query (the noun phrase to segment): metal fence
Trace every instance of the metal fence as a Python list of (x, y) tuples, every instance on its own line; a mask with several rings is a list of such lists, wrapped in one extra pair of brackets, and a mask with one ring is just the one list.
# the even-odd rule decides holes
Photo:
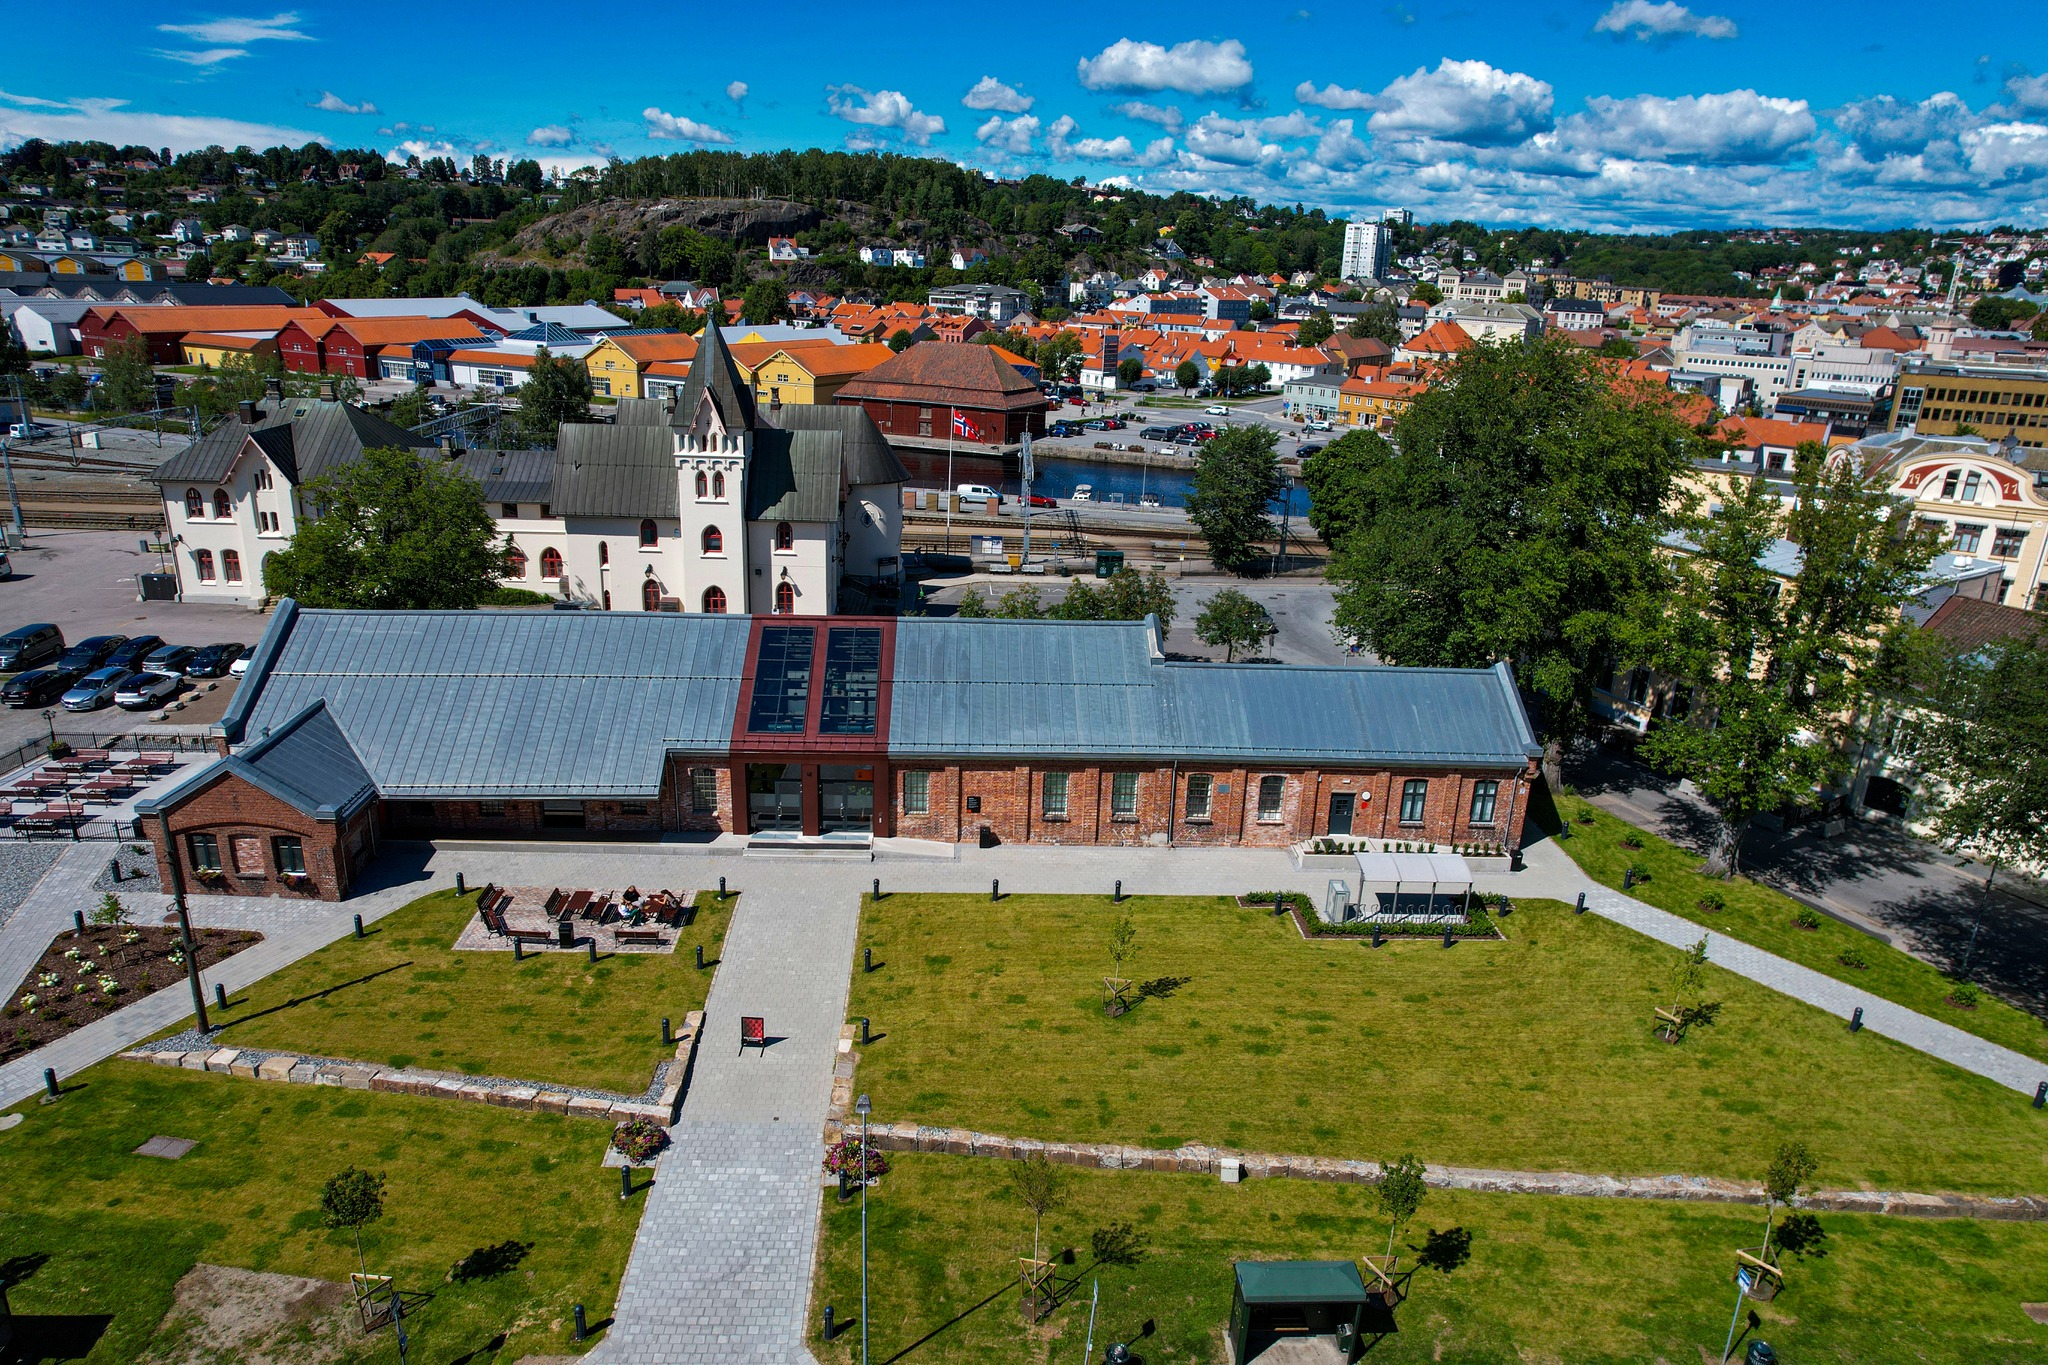
[[(57, 732), (0, 753), (0, 774), (10, 774), (48, 758), (53, 743), (68, 745), (72, 750), (165, 751), (177, 753), (211, 753), (215, 747), (210, 737), (202, 734), (154, 734), (147, 732), (99, 733)], [(18, 815), (10, 822), (0, 837), (81, 841), (140, 842), (146, 837), (137, 818), (106, 813), (48, 818)]]

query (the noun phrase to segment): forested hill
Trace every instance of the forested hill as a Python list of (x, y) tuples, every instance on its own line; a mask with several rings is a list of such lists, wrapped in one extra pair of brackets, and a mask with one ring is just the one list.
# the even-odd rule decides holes
[[(311, 277), (271, 268), (248, 243), (216, 245), (214, 275), (282, 285), (300, 296), (469, 294), (494, 305), (610, 299), (613, 287), (682, 276), (736, 292), (753, 279), (919, 300), (930, 286), (963, 278), (1015, 284), (1056, 303), (1059, 278), (1075, 270), (1143, 271), (1165, 241), (1220, 272), (1337, 274), (1344, 221), (1319, 209), (1088, 186), (1043, 175), (1001, 182), (947, 161), (898, 155), (807, 150), (757, 154), (699, 151), (619, 162), (551, 183), (534, 160), (433, 159), (397, 167), (370, 149), (216, 149), (169, 158), (148, 148), (28, 142), (0, 157), (6, 189), (42, 184), (54, 199), (83, 205), (86, 220), (117, 208), (163, 215), (150, 223), (163, 232), (176, 217), (316, 233), (331, 268)], [(1498, 271), (1539, 263), (1678, 292), (1752, 293), (1735, 272), (1831, 257), (1853, 243), (1899, 258), (1924, 248), (1928, 234), (1819, 232), (1750, 241), (1722, 231), (1638, 237), (1420, 222), (1397, 233), (1396, 255), (1430, 251)], [(929, 258), (923, 270), (865, 266), (856, 253), (866, 243), (921, 246)], [(763, 247), (769, 234), (793, 236), (813, 254), (805, 265), (770, 268)], [(960, 275), (948, 261), (951, 248), (981, 248), (990, 259)], [(211, 191), (212, 202), (188, 202), (191, 191)], [(390, 254), (381, 267), (364, 254)]]

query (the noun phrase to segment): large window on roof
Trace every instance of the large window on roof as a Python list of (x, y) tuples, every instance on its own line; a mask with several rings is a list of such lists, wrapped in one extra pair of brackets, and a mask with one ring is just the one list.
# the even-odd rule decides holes
[(829, 735), (871, 735), (876, 733), (879, 673), (882, 631), (877, 628), (835, 628), (828, 630), (819, 734)]
[(771, 627), (763, 629), (747, 728), (750, 733), (803, 733), (813, 664), (815, 634), (811, 627)]

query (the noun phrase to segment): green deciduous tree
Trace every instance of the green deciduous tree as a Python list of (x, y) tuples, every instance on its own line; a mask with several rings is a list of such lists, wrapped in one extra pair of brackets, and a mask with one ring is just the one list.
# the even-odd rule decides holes
[(107, 347), (101, 359), (102, 374), (101, 403), (108, 410), (126, 413), (154, 406), (155, 377), (146, 344), (141, 337), (129, 337), (118, 340)]
[(1410, 289), (1410, 301), (1426, 307), (1442, 302), (1443, 297), (1441, 290), (1433, 283), (1421, 280)]
[(753, 325), (771, 324), (788, 316), (787, 296), (784, 290), (772, 280), (756, 280), (747, 286), (742, 298), (742, 320)]
[[(1706, 872), (1726, 877), (1739, 870), (1741, 839), (1755, 816), (1800, 803), (1845, 773), (1847, 732), (1856, 704), (1875, 684), (1885, 637), (1902, 629), (1900, 607), (1921, 589), (1923, 571), (1936, 549), (1931, 531), (1913, 527), (1908, 507), (1890, 496), (1880, 479), (1864, 477), (1849, 459), (1827, 460), (1816, 445), (1796, 452), (1795, 501), (1788, 511), (1761, 480), (1738, 481), (1717, 512), (1689, 516), (1686, 533), (1695, 551), (1675, 557), (1668, 598), (1643, 600), (1651, 662), (1678, 685), (1689, 702), (1681, 718), (1653, 729), (1642, 747), (1646, 756), (1692, 781), (1721, 818)], [(1788, 580), (1763, 566), (1782, 538), (1799, 546), (1799, 568)]]
[(2026, 300), (1993, 295), (1982, 298), (1971, 307), (1969, 318), (1974, 326), (1988, 330), (2006, 330), (2021, 320), (2033, 317), (2040, 311), (2038, 305)]
[(1039, 1260), (1040, 1233), (1043, 1217), (1065, 1201), (1065, 1174), (1047, 1159), (1043, 1152), (1034, 1152), (1011, 1169), (1012, 1180), (1020, 1201), (1033, 1216), (1034, 1224), (1032, 1260)]
[(1190, 519), (1208, 542), (1211, 562), (1226, 572), (1242, 574), (1262, 557), (1261, 543), (1277, 534), (1267, 510), (1283, 489), (1275, 450), (1277, 435), (1270, 427), (1245, 425), (1228, 429), (1201, 448), (1185, 507)]
[(525, 383), (519, 389), (518, 421), (522, 434), (535, 443), (551, 446), (555, 443), (559, 426), (566, 422), (588, 422), (593, 391), (589, 375), (580, 361), (570, 357), (551, 357), (546, 347), (541, 347)]
[(1405, 1154), (1392, 1162), (1382, 1162), (1381, 1174), (1374, 1187), (1377, 1201), (1382, 1214), (1391, 1220), (1387, 1256), (1391, 1259), (1395, 1240), (1400, 1229), (1419, 1209), (1426, 1193), (1425, 1166), (1414, 1154)]
[(1120, 361), (1117, 368), (1118, 383), (1121, 387), (1128, 388), (1137, 383), (1143, 376), (1144, 368), (1142, 362), (1135, 358), (1127, 358)]
[(1398, 345), (1402, 339), (1398, 313), (1392, 305), (1377, 304), (1355, 317), (1345, 330), (1348, 335), (1355, 339), (1374, 338), (1391, 347)]
[(381, 1220), (384, 1210), (385, 1179), (382, 1173), (373, 1173), (351, 1166), (327, 1179), (322, 1190), (320, 1204), (323, 1224), (330, 1229), (353, 1231), (359, 1257), (359, 1270), (367, 1274), (361, 1244), (361, 1232), (364, 1227)]
[(264, 588), (273, 597), (289, 596), (311, 607), (391, 609), (471, 609), (492, 590), (503, 567), (503, 554), (477, 482), (410, 449), (375, 449), (305, 486), (304, 503), (318, 514), (310, 523), (302, 522), (291, 544), (264, 559)]
[(1199, 386), (1201, 377), (1199, 369), (1192, 360), (1183, 359), (1174, 369), (1174, 384), (1185, 393), (1191, 391)]
[(1617, 393), (1587, 358), (1565, 342), (1536, 345), (1482, 343), (1465, 352), (1444, 380), (1420, 395), (1397, 425), (1393, 446), (1360, 440), (1311, 498), (1329, 501), (1335, 551), (1328, 573), (1337, 586), (1336, 632), (1396, 664), (1473, 667), (1509, 659), (1523, 688), (1537, 698), (1554, 782), (1564, 742), (1590, 726), (1592, 689), (1627, 639), (1635, 607), (1658, 584), (1657, 541), (1672, 523), (1666, 508), (1676, 477), (1686, 466), (1687, 433), (1660, 401)]
[(1945, 844), (1995, 864), (2048, 862), (2048, 682), (2048, 633), (2007, 642), (1941, 661), (1916, 699), (1925, 707), (1910, 755), (1930, 780), (1925, 784), (1936, 834)]
[(1305, 320), (1300, 324), (1297, 337), (1302, 346), (1317, 346), (1328, 340), (1334, 333), (1334, 326), (1327, 310), (1317, 309)]
[(903, 329), (898, 329), (889, 336), (887, 343), (892, 352), (900, 353), (916, 343), (910, 331)]
[(1226, 647), (1226, 662), (1233, 661), (1236, 650), (1241, 648), (1250, 652), (1275, 633), (1275, 626), (1265, 607), (1238, 589), (1224, 589), (1210, 598), (1196, 618), (1195, 632), (1198, 639), (1214, 647)]
[(1348, 432), (1302, 463), (1301, 475), (1310, 497), (1308, 520), (1325, 545), (1333, 548), (1368, 519), (1370, 512), (1367, 490), (1375, 473), (1396, 455), (1394, 448), (1378, 431), (1365, 429)]
[(1768, 1260), (1776, 1206), (1780, 1204), (1789, 1204), (1812, 1179), (1818, 1168), (1817, 1160), (1802, 1141), (1793, 1140), (1781, 1144), (1767, 1168), (1763, 1184), (1767, 1199), (1767, 1219), (1762, 1258)]

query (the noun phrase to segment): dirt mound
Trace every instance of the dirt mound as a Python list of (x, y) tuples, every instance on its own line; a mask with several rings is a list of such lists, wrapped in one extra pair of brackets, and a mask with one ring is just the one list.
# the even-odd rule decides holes
[(242, 1365), (319, 1365), (341, 1359), (361, 1342), (350, 1289), (342, 1283), (200, 1263), (178, 1282), (172, 1306), (161, 1322), (140, 1365), (205, 1365), (231, 1359)]

